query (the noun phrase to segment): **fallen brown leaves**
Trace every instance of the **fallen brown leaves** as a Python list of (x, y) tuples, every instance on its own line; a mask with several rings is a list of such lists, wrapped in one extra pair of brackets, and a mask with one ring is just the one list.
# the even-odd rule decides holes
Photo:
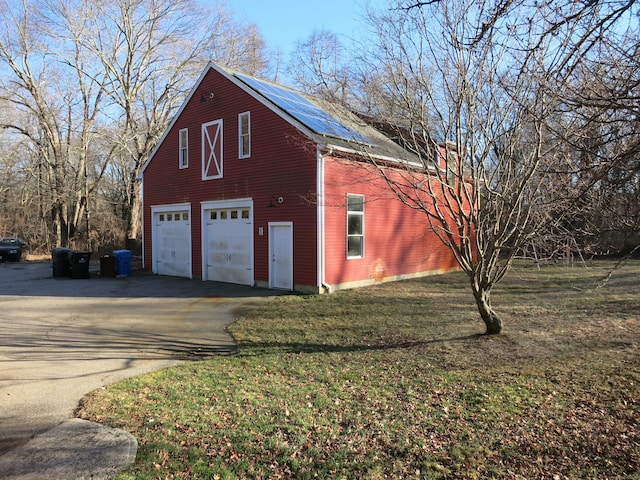
[(242, 355), (186, 365), (117, 384), (86, 399), (81, 415), (126, 427), (140, 440), (139, 458), (133, 470), (120, 478), (311, 479), (315, 478), (378, 479), (598, 479), (631, 478), (640, 470), (640, 379), (638, 303), (638, 289), (630, 293), (629, 285), (639, 285), (640, 265), (625, 278), (613, 279), (608, 291), (582, 295), (589, 282), (588, 271), (527, 272), (508, 281), (498, 297), (508, 320), (505, 334), (498, 337), (475, 336), (474, 312), (458, 275), (386, 285), (324, 297), (284, 297), (240, 321), (232, 328), (242, 347)]

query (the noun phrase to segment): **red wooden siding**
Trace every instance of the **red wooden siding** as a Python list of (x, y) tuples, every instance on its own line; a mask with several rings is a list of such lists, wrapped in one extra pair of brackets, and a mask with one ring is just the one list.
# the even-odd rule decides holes
[[(255, 281), (268, 282), (268, 222), (292, 221), (294, 225), (294, 285), (317, 286), (317, 205), (307, 200), (316, 190), (316, 150), (314, 145), (295, 128), (214, 69), (210, 69), (160, 146), (144, 172), (144, 194), (145, 265), (150, 266), (152, 261), (151, 230), (151, 207), (157, 205), (190, 202), (192, 207), (192, 255), (193, 275), (202, 275), (201, 215), (200, 202), (228, 199), (253, 198)], [(222, 120), (223, 178), (202, 181), (202, 124)], [(238, 116), (242, 112), (251, 112), (251, 154), (249, 158), (239, 159)], [(189, 166), (185, 169), (179, 169), (178, 139), (180, 129), (189, 128), (188, 157)], [(269, 208), (272, 198), (284, 198), (275, 208)], [(258, 232), (261, 227), (263, 232), (261, 237)]]
[[(452, 254), (431, 229), (425, 213), (409, 208), (398, 200), (375, 170), (363, 163), (352, 163), (341, 159), (327, 158), (325, 164), (325, 259), (325, 281), (334, 286), (349, 286), (372, 281), (416, 274), (436, 273), (456, 269), (457, 264)], [(347, 259), (346, 244), (346, 193), (364, 195), (364, 258)]]
[[(222, 200), (253, 199), (253, 232), (254, 280), (263, 286), (269, 282), (269, 222), (293, 222), (293, 279), (295, 288), (319, 291), (319, 279), (336, 288), (351, 287), (380, 280), (447, 271), (457, 268), (456, 260), (431, 229), (424, 213), (410, 208), (399, 201), (376, 172), (362, 163), (327, 156), (324, 161), (324, 218), (324, 276), (319, 278), (318, 261), (317, 145), (297, 129), (215, 68), (210, 67), (144, 170), (144, 261), (148, 269), (152, 263), (152, 206), (187, 203), (191, 205), (192, 275), (202, 276), (202, 234), (201, 203)], [(347, 223), (346, 194), (364, 195), (364, 258), (347, 259), (346, 240)], [(238, 113), (250, 112), (250, 158), (239, 158)], [(188, 128), (188, 168), (179, 168), (179, 131)], [(202, 180), (204, 173), (211, 178), (222, 173), (222, 178)], [(207, 162), (203, 170), (203, 154)]]

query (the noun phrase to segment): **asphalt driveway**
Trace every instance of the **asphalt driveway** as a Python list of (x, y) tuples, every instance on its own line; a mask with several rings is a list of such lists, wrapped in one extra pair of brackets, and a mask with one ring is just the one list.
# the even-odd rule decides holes
[(173, 365), (183, 361), (236, 352), (236, 345), (225, 329), (242, 312), (262, 304), (276, 294), (269, 290), (179, 278), (147, 275), (118, 278), (100, 278), (94, 271), (90, 279), (53, 278), (51, 263), (0, 263), (0, 456), (70, 418), (79, 401), (86, 393), (121, 379)]

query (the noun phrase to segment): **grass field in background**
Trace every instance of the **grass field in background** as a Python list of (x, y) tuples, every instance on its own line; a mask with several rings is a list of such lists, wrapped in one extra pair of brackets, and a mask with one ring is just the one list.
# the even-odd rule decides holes
[(117, 479), (313, 479), (442, 479), (507, 478), (589, 479), (632, 478), (640, 469), (640, 262), (629, 262), (603, 285), (613, 263), (600, 262), (570, 267), (519, 264), (494, 292), (493, 305), (506, 322), (503, 335), (485, 336), (463, 274), (458, 273), (374, 286), (322, 296), (283, 295), (235, 323), (231, 330), (241, 347), (240, 355), (191, 363), (124, 381), (87, 396), (79, 413), (81, 417), (123, 428), (137, 436), (139, 446), (137, 462)]

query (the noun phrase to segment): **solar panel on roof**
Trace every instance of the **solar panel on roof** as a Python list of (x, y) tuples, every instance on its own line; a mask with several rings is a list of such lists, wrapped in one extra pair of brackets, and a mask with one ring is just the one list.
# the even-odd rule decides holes
[(332, 136), (348, 140), (353, 140), (362, 143), (371, 143), (354, 130), (346, 126), (338, 120), (322, 109), (297, 93), (254, 78), (236, 74), (238, 78), (290, 115), (316, 133)]

